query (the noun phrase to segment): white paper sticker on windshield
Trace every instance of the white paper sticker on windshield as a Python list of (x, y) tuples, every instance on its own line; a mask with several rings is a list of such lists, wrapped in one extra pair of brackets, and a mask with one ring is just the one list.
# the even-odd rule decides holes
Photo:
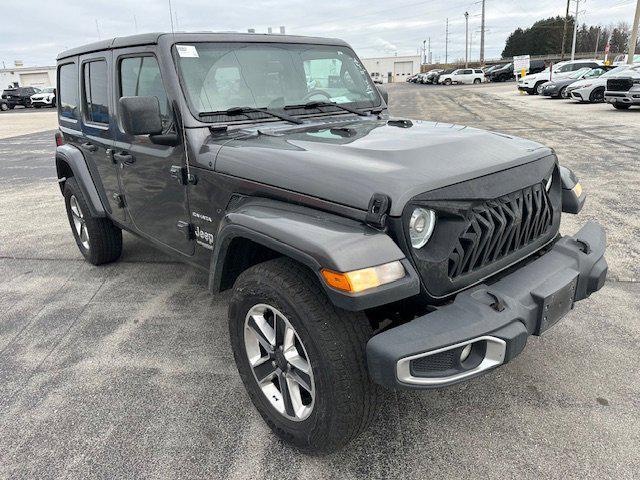
[(345, 96), (337, 96), (339, 97), (334, 97), (330, 98), (331, 101), (337, 103), (346, 103), (350, 102), (349, 98)]
[(198, 58), (199, 56), (195, 46), (191, 45), (177, 45), (176, 47), (179, 55), (180, 57), (189, 58)]

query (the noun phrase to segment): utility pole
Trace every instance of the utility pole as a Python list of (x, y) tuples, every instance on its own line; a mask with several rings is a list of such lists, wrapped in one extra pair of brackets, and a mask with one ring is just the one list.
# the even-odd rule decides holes
[(575, 0), (576, 4), (576, 7), (574, 21), (574, 30), (573, 35), (572, 48), (571, 61), (575, 60), (576, 41), (577, 37), (578, 19), (578, 17), (580, 0)]
[(423, 40), (423, 45), (422, 50), (423, 62), (421, 63), (426, 64), (427, 62), (426, 55), (426, 40)]
[(466, 12), (464, 13), (465, 19), (465, 68), (468, 68), (469, 60), (469, 53), (468, 32), (468, 20), (469, 14), (470, 13)]
[(638, 0), (634, 20), (633, 27), (630, 38), (629, 45), (627, 64), (634, 64), (634, 59), (636, 46), (638, 35), (638, 31), (640, 20), (640, 0)]
[(485, 0), (482, 0), (482, 5), (481, 24), (481, 28), (480, 51), (480, 62), (481, 66), (484, 65), (485, 53)]
[(596, 32), (596, 44), (594, 56), (594, 59), (597, 59), (598, 53), (599, 42), (600, 32), (600, 27), (597, 27)]
[(446, 25), (445, 44), (445, 65), (448, 65), (448, 52), (449, 26), (449, 22), (447, 17), (446, 21)]
[(563, 33), (562, 37), (561, 54), (561, 61), (564, 61), (565, 49), (566, 37), (567, 33), (569, 17), (570, 4), (571, 0), (567, 0), (566, 13), (564, 23)]
[(428, 63), (431, 64), (432, 62), (431, 42), (430, 37), (428, 37), (428, 38)]

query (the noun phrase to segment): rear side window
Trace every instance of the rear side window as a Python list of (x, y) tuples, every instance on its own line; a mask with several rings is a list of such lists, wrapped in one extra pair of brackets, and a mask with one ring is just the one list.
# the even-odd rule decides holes
[(84, 110), (86, 118), (89, 122), (104, 124), (109, 124), (108, 90), (107, 63), (103, 60), (87, 62), (83, 66), (83, 78)]
[(153, 96), (157, 98), (159, 102), (161, 114), (164, 122), (168, 121), (168, 102), (166, 92), (162, 80), (159, 67), (156, 58), (151, 56), (124, 58), (120, 63), (120, 97), (135, 96)]
[(73, 63), (61, 65), (59, 69), (58, 92), (58, 102), (60, 106), (60, 116), (65, 118), (74, 119), (78, 119), (78, 74), (77, 65)]

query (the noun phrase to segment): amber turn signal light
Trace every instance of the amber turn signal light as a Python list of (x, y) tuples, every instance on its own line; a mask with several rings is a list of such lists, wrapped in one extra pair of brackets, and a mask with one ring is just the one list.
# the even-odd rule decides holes
[(327, 269), (322, 269), (321, 273), (327, 285), (338, 290), (352, 293), (356, 293), (383, 285), (400, 279), (405, 276), (405, 271), (400, 261), (395, 261), (383, 265), (342, 273)]

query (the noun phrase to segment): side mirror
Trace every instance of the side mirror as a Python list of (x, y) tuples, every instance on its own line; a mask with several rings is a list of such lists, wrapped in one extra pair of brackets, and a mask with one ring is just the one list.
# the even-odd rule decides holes
[(385, 87), (381, 85), (378, 85), (377, 88), (379, 92), (386, 104), (388, 104), (388, 93)]
[(162, 123), (159, 102), (156, 97), (135, 96), (133, 97), (123, 97), (119, 99), (119, 104), (122, 123), (125, 132), (131, 135), (154, 135), (162, 133)]

